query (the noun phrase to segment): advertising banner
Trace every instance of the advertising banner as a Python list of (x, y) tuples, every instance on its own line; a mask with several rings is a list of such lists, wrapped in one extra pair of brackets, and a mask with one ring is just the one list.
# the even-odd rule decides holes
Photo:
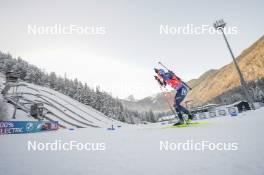
[(44, 131), (57, 130), (58, 128), (58, 122), (44, 121), (0, 121), (0, 134), (13, 134), (26, 133), (30, 133)]

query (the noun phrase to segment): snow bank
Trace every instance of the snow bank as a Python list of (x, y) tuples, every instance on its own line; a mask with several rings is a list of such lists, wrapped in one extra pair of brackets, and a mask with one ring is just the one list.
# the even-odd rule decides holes
[[(36, 174), (40, 175), (55, 174), (90, 174), (94, 175), (108, 174), (123, 175), (148, 174), (157, 175), (170, 174), (168, 175), (183, 174), (191, 175), (232, 174), (246, 175), (250, 174), (259, 175), (264, 174), (264, 140), (262, 137), (264, 122), (264, 108), (244, 113), (236, 117), (223, 117), (208, 119), (209, 124), (202, 125), (194, 127), (165, 129), (160, 129), (165, 126), (160, 124), (132, 126), (124, 126), (115, 130), (84, 128), (86, 129), (62, 130), (56, 132), (42, 133), (23, 135), (9, 135), (1, 136), (0, 142), (1, 146), (0, 159), (1, 174), (7, 174), (11, 175), (20, 174)], [(238, 150), (234, 151), (160, 151), (160, 141), (166, 141), (178, 143), (183, 143), (189, 140), (193, 140), (194, 142), (207, 141), (214, 143), (221, 142), (238, 144)], [(57, 141), (56, 140), (63, 142), (77, 141), (83, 143), (105, 143), (105, 151), (96, 151), (28, 151), (27, 146), (28, 141), (36, 141), (45, 143)]]

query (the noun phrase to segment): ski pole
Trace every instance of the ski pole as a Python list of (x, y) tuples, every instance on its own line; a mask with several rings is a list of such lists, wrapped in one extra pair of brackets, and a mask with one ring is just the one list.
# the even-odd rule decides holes
[(165, 94), (162, 88), (162, 84), (163, 85), (159, 78), (156, 76), (154, 76), (155, 79), (159, 85), (161, 92), (162, 93), (164, 98), (168, 105), (168, 106), (173, 114), (174, 114), (177, 119), (178, 117), (176, 113), (173, 108), (172, 108), (170, 103), (168, 99), (167, 99)]
[[(185, 118), (184, 116), (183, 119), (188, 126), (189, 124)], [(166, 92), (170, 93), (172, 92), (168, 92), (170, 91), (166, 88), (168, 87), (164, 87), (166, 91)], [(174, 111), (174, 110), (173, 109), (173, 111)], [(179, 118), (179, 117), (178, 116), (178, 118)]]
[(166, 102), (167, 102), (168, 106), (175, 117), (179, 119), (178, 115), (177, 114), (172, 107), (164, 92), (161, 85), (159, 85), (160, 87), (160, 89)]
[(192, 90), (192, 88), (179, 77), (172, 71), (168, 69), (165, 65), (160, 62), (158, 62), (159, 64), (170, 72), (173, 73), (174, 76), (176, 76), (176, 78), (180, 80), (189, 90)]
[[(162, 92), (164, 98), (168, 105), (168, 106), (173, 114), (174, 114), (174, 116), (180, 120), (177, 114), (173, 108), (172, 107), (170, 103), (168, 98), (166, 96), (165, 91), (163, 91), (161, 83), (160, 83), (156, 77), (155, 78), (159, 84), (161, 92)], [(183, 118), (186, 124), (189, 125), (187, 121), (186, 122), (185, 118)], [(166, 91), (168, 92), (167, 88), (165, 86)]]
[[(180, 119), (177, 114), (177, 113), (174, 109), (173, 107), (172, 109), (172, 107), (169, 100), (166, 96), (165, 91), (163, 91), (162, 87), (163, 85), (159, 78), (156, 76), (154, 76), (157, 81), (158, 85), (159, 84), (161, 92), (162, 92), (164, 98), (168, 105), (168, 106), (173, 114), (174, 114), (174, 116), (180, 120)], [(183, 116), (183, 118), (184, 121), (188, 126), (189, 124)], [(164, 89), (165, 87), (166, 92), (170, 93), (169, 92), (168, 90), (165, 85)]]
[[(168, 98), (166, 97), (165, 92), (165, 90), (164, 92), (161, 85), (160, 88), (165, 99), (170, 109), (176, 118), (178, 118), (179, 121), (180, 119), (175, 111), (172, 107), (170, 103)], [(184, 123), (185, 122), (189, 127), (189, 124), (183, 116)], [(165, 86), (166, 91), (168, 92), (167, 88)]]

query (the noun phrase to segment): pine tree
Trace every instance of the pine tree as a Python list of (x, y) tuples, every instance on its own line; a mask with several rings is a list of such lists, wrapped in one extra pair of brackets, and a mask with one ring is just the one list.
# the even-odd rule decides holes
[[(110, 94), (101, 90), (100, 87), (96, 87), (96, 89), (92, 89), (85, 83), (84, 85), (77, 79), (72, 80), (67, 78), (66, 76), (63, 77), (57, 76), (55, 72), (47, 73), (33, 65), (28, 64), (27, 62), (20, 58), (16, 59), (9, 54), (5, 54), (0, 52), (0, 71), (6, 72), (11, 70), (20, 74), (20, 79), (28, 82), (48, 87), (55, 90), (60, 92), (86, 105), (88, 105), (96, 109), (104, 114), (109, 117), (125, 122), (135, 123), (135, 121), (148, 118), (150, 122), (155, 120), (154, 119), (151, 113), (138, 113), (137, 111), (125, 110), (121, 102), (118, 98), (115, 98)], [(148, 117), (145, 116), (148, 115)]]

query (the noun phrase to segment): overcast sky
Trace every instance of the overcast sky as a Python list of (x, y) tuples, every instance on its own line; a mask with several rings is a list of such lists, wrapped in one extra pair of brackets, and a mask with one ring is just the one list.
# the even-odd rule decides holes
[[(84, 1), (78, 0), (61, 1), (55, 0), (0, 0), (0, 51), (9, 52), (16, 57), (19, 56), (31, 63), (43, 69), (48, 72), (53, 71), (62, 76), (66, 73), (69, 78), (77, 78), (91, 86), (99, 85), (105, 90), (123, 99), (132, 93), (138, 99), (154, 94), (160, 90), (153, 78), (153, 67), (157, 67), (157, 61), (161, 61), (168, 66), (186, 81), (197, 77), (204, 72), (212, 68), (217, 69), (230, 62), (231, 58), (221, 35), (210, 35), (207, 31), (200, 35), (179, 33), (175, 35), (160, 33), (160, 25), (172, 27), (185, 26), (192, 24), (193, 26), (212, 25), (215, 20), (223, 18), (227, 23), (228, 27), (237, 27), (238, 31), (236, 35), (228, 34), (228, 38), (235, 54), (239, 55), (241, 51), (249, 46), (264, 34), (264, 14), (263, 10), (264, 4), (263, 0), (247, 0), (243, 1), (227, 0), (216, 1), (208, 0), (197, 1), (183, 0), (162, 0), (158, 1), (152, 0), (88, 0)], [(87, 26), (97, 28), (102, 26), (105, 34), (57, 34), (35, 35), (28, 33), (28, 26), (53, 26), (57, 24), (68, 26), (73, 25), (83, 27)]]

